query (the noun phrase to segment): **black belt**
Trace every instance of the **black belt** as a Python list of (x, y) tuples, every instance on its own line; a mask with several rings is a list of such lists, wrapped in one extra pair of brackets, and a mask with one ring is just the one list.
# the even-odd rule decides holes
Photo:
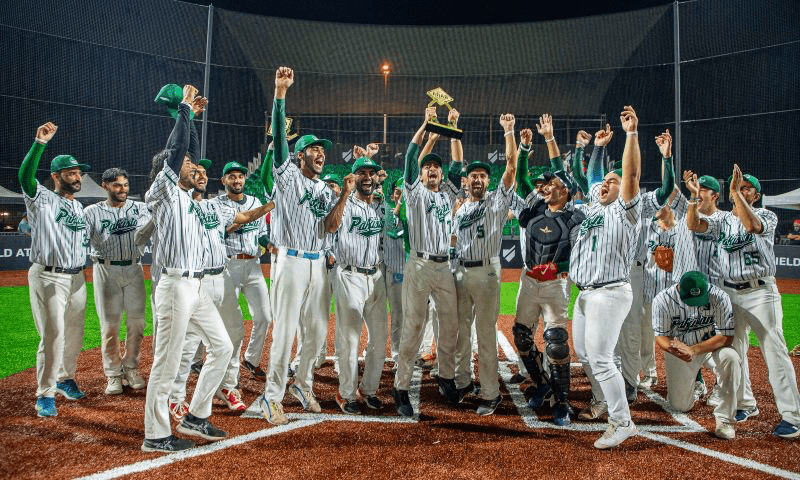
[(365, 268), (353, 266), (348, 265), (348, 266), (343, 267), (344, 272), (345, 271), (355, 271), (355, 272), (364, 274), (368, 275), (372, 275), (376, 273), (378, 269), (375, 267), (369, 268)]
[[(181, 273), (181, 277), (190, 278), (195, 278), (202, 279), (206, 273), (204, 272), (206, 271), (195, 271), (191, 272), (187, 270)], [(164, 267), (162, 267), (162, 274), (166, 274), (165, 275), (169, 274), (168, 270)]]
[(422, 252), (417, 251), (416, 253), (417, 257), (433, 261), (437, 263), (443, 263), (449, 261), (449, 256), (443, 255), (434, 255)]
[(101, 264), (109, 263), (107, 264), (118, 266), (129, 266), (133, 264), (134, 262), (133, 260), (129, 260), (111, 261), (100, 258), (98, 258), (95, 260)]
[(577, 288), (581, 291), (590, 290), (596, 289), (604, 287), (608, 285), (619, 283), (623, 283), (626, 281), (621, 279), (597, 284), (587, 285), (577, 285), (576, 283)]
[(223, 272), (225, 268), (226, 267), (222, 266), (221, 267), (205, 269), (203, 272), (204, 275), (217, 275)]
[(458, 263), (466, 268), (479, 267), (481, 267), (490, 263), (487, 259), (487, 261), (482, 260), (470, 261), (466, 261), (462, 259), (460, 259)]
[(66, 268), (50, 266), (44, 266), (44, 271), (56, 273), (72, 274), (76, 274), (82, 271), (84, 267)]
[[(728, 281), (723, 281), (723, 286), (737, 290), (742, 290), (752, 288), (757, 288), (753, 284), (749, 282), (736, 284), (727, 282)], [(763, 286), (767, 283), (760, 279), (756, 280), (757, 286)]]

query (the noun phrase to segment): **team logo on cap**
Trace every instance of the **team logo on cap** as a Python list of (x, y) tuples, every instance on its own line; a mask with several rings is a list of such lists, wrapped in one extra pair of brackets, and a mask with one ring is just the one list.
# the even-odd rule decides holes
[(691, 296), (695, 297), (700, 295), (701, 293), (701, 289), (696, 287), (691, 289), (690, 290), (689, 292)]

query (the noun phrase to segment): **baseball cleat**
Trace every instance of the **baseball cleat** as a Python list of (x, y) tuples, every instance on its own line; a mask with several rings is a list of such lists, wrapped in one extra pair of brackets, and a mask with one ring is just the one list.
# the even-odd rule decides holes
[(782, 420), (775, 428), (772, 433), (774, 435), (783, 438), (795, 438), (800, 436), (800, 428), (798, 425), (794, 425), (784, 420)]
[(419, 356), (415, 362), (415, 366), (425, 369), (429, 369), (433, 368), (433, 367), (436, 362), (436, 354), (430, 353), (426, 353)]
[(172, 452), (184, 450), (191, 448), (195, 446), (194, 442), (189, 440), (183, 439), (171, 435), (167, 437), (159, 439), (145, 439), (140, 449), (145, 452)]
[(534, 410), (540, 408), (543, 404), (546, 397), (552, 393), (552, 390), (549, 384), (544, 384), (539, 386), (532, 386), (525, 390), (526, 396), (530, 391), (530, 396), (528, 399), (528, 407)]
[(630, 437), (635, 435), (639, 432), (632, 421), (628, 421), (628, 425), (622, 425), (610, 422), (609, 426), (600, 438), (594, 443), (594, 447), (598, 449), (608, 449), (619, 445)]
[(241, 397), (241, 393), (236, 389), (228, 389), (222, 388), (217, 391), (216, 396), (224, 401), (230, 410), (237, 411), (243, 411), (247, 409), (247, 406), (242, 402)]
[(446, 398), (448, 402), (452, 405), (457, 405), (461, 400), (459, 392), (455, 385), (454, 379), (446, 379), (437, 376), (436, 378), (438, 386), (439, 393)]
[(49, 397), (41, 396), (37, 398), (36, 405), (35, 407), (38, 417), (54, 417), (58, 414), (56, 409), (54, 397)]
[(475, 393), (476, 389), (476, 386), (472, 380), (470, 383), (464, 387), (460, 388), (457, 388), (458, 398), (458, 403), (462, 403), (467, 394)]
[(242, 364), (245, 368), (254, 378), (259, 379), (266, 379), (266, 374), (258, 365), (254, 365), (246, 360)]
[(739, 409), (736, 411), (735, 418), (737, 422), (742, 422), (746, 420), (751, 417), (757, 416), (760, 412), (757, 406), (755, 406), (750, 409)]
[(105, 395), (111, 395), (122, 394), (123, 390), (122, 377), (120, 376), (112, 376), (107, 378), (107, 385), (105, 391)]
[(606, 401), (597, 401), (593, 398), (590, 405), (585, 408), (579, 413), (578, 418), (584, 421), (592, 421), (598, 419), (608, 412), (608, 407)]
[(196, 436), (211, 441), (217, 441), (227, 437), (226, 433), (210, 423), (207, 418), (197, 418), (190, 414), (185, 417), (176, 429), (179, 432), (188, 435)]
[(658, 380), (657, 376), (646, 376), (640, 381), (639, 385), (639, 389), (651, 389), (658, 384)]
[(75, 379), (68, 379), (61, 382), (57, 382), (56, 387), (56, 392), (62, 395), (70, 400), (77, 400), (81, 399), (85, 397), (85, 393), (81, 391), (74, 380)]
[(344, 400), (338, 392), (335, 396), (335, 400), (337, 404), (344, 413), (351, 415), (361, 415), (361, 411), (360, 408), (355, 400)]
[(503, 398), (499, 395), (494, 399), (488, 400), (484, 400), (479, 406), (476, 411), (477, 415), (484, 416), (492, 415), (501, 402)]
[(375, 395), (365, 395), (365, 404), (368, 408), (373, 409), (379, 409), (383, 408), (383, 404), (381, 400)]
[(199, 375), (202, 369), (203, 365), (203, 361), (202, 360), (192, 364), (190, 368), (190, 372)]
[(570, 424), (571, 420), (570, 415), (573, 414), (572, 410), (568, 402), (557, 402), (553, 407), (553, 424), (560, 426), (566, 426)]
[(719, 438), (727, 440), (731, 440), (735, 438), (735, 431), (734, 424), (723, 421), (717, 419), (716, 426), (714, 434)]
[(146, 383), (139, 373), (137, 369), (123, 369), (123, 384), (127, 384), (131, 388), (135, 390), (140, 390), (146, 388)]
[(509, 381), (509, 383), (514, 384), (518, 384), (522, 383), (526, 380), (525, 376), (519, 373), (517, 373), (513, 375)]
[(301, 404), (304, 410), (314, 413), (321, 413), (321, 407), (312, 392), (303, 392), (297, 384), (293, 384), (288, 387), (290, 392)]
[(170, 413), (173, 419), (177, 422), (181, 422), (184, 417), (188, 414), (188, 410), (189, 406), (187, 402), (183, 401), (179, 402), (175, 402), (169, 401), (169, 407)]
[(259, 399), (260, 406), (262, 410), (263, 417), (270, 423), (274, 425), (285, 425), (289, 423), (289, 420), (283, 411), (282, 405), (280, 403), (268, 400), (262, 395)]
[(392, 392), (398, 414), (402, 416), (411, 417), (414, 415), (414, 411), (409, 399), (408, 390), (398, 390), (393, 387)]

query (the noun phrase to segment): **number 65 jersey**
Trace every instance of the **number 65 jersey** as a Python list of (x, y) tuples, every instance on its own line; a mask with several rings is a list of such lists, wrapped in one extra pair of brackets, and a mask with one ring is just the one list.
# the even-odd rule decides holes
[(763, 230), (759, 235), (747, 232), (738, 218), (731, 212), (718, 212), (718, 214), (702, 218), (708, 222), (708, 229), (706, 233), (717, 239), (718, 245), (720, 267), (723, 280), (735, 283), (741, 283), (765, 277), (774, 276), (776, 270), (774, 252), (774, 234), (777, 223), (777, 217), (775, 213), (763, 208), (753, 208), (754, 212), (761, 222)]

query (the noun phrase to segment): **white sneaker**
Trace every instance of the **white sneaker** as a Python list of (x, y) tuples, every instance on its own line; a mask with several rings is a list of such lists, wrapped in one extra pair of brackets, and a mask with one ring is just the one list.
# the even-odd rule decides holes
[(105, 390), (105, 394), (110, 395), (123, 394), (122, 376), (112, 376), (107, 378), (107, 386)]
[(735, 438), (735, 429), (733, 424), (722, 421), (717, 418), (716, 423), (715, 435), (719, 438), (727, 440), (731, 440)]
[(128, 370), (126, 368), (123, 372), (124, 379), (127, 385), (134, 390), (138, 390), (142, 389), (146, 387), (146, 382), (141, 376), (136, 369), (132, 369)]
[(707, 397), (706, 401), (706, 405), (713, 407), (717, 407), (721, 403), (720, 394), (720, 389), (718, 384), (714, 384), (716, 385), (712, 388), (712, 393)]
[(625, 426), (619, 425), (613, 422), (610, 422), (609, 426), (602, 436), (594, 443), (594, 447), (600, 449), (608, 449), (619, 445), (628, 438), (637, 434), (638, 430), (632, 421), (629, 421), (629, 425)]
[(302, 405), (305, 411), (309, 411), (313, 413), (321, 413), (321, 407), (312, 392), (306, 392), (302, 391), (298, 385), (293, 384), (288, 387), (290, 392)]
[(602, 401), (598, 401), (593, 398), (589, 406), (585, 408), (579, 413), (578, 418), (584, 421), (590, 421), (599, 419), (600, 417), (608, 412), (608, 407), (606, 402)]
[(707, 394), (707, 388), (704, 382), (700, 381), (695, 381), (694, 388), (694, 393), (693, 391), (695, 402), (701, 398)]
[(289, 423), (288, 417), (286, 416), (280, 403), (268, 400), (262, 395), (259, 399), (260, 406), (262, 410), (263, 417), (270, 423), (274, 425), (285, 425)]

